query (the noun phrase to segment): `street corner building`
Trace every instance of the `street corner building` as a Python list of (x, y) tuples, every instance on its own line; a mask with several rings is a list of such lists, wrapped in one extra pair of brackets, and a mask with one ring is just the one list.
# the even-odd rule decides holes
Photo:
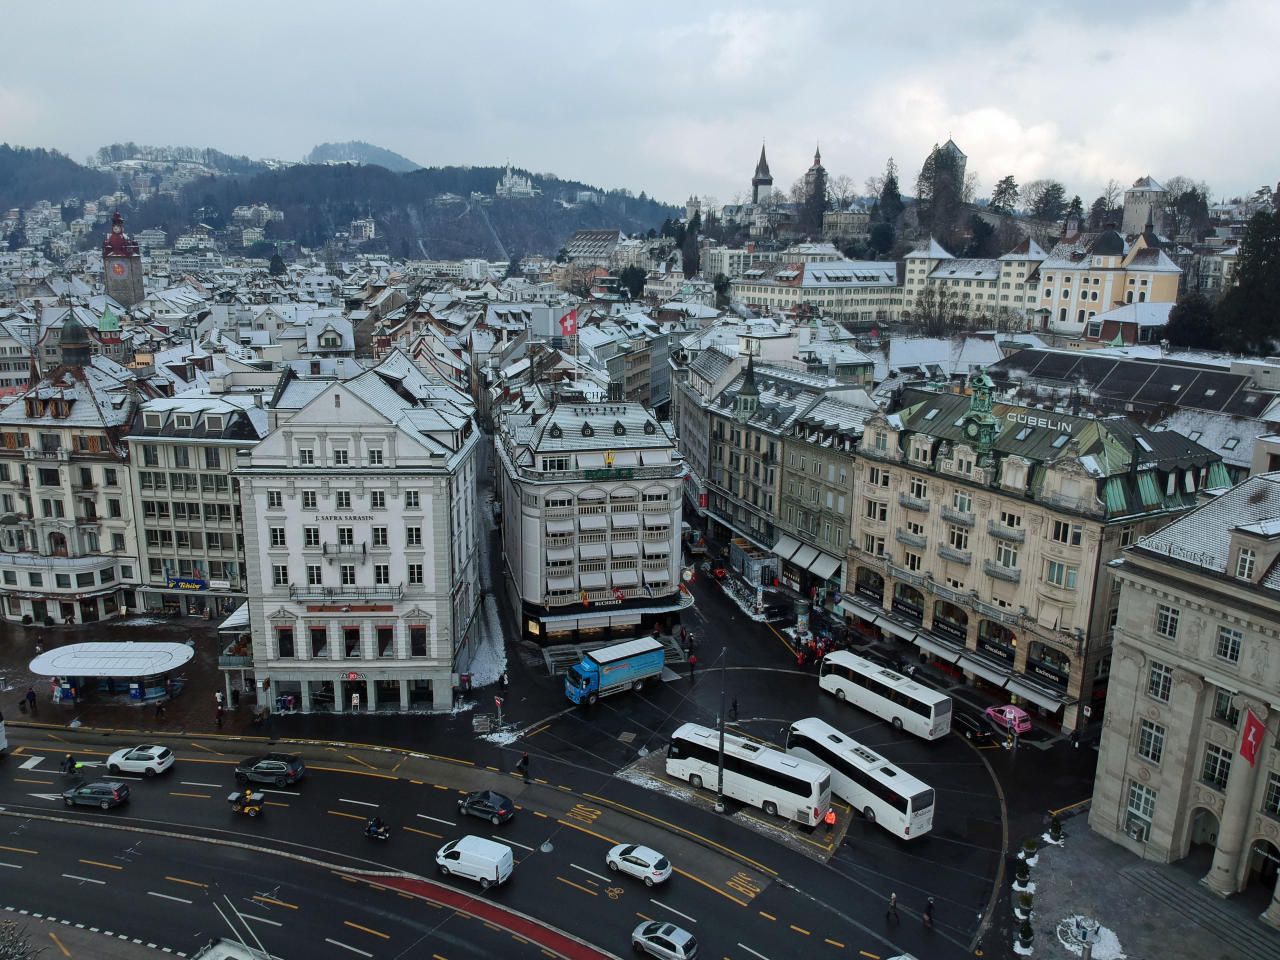
[(346, 709), (356, 695), (362, 711), (444, 710), (451, 708), (458, 653), (474, 638), (479, 602), (479, 536), (477, 459), (481, 438), (470, 397), (395, 350), (374, 368), (346, 380), (288, 379), (279, 386), (272, 408), (297, 410), (251, 450), (242, 451), (235, 474), (241, 486), (254, 672), (261, 698), (279, 703), (283, 697), (301, 710)]
[(1280, 662), (1271, 654), (1280, 640), (1280, 472), (1265, 472), (1249, 478), (1135, 544), (1112, 566), (1120, 589), (1108, 702), (1089, 822), (1092, 829), (1148, 860), (1170, 863), (1191, 857), (1208, 888), (1224, 898), (1258, 885), (1273, 896), (1261, 920), (1280, 927), (1280, 891), (1275, 884), (1280, 857)]
[(692, 598), (682, 587), (680, 541), (681, 495), (685, 467), (669, 429), (640, 403), (552, 403), (526, 408), (504, 407), (495, 423), (496, 483), (501, 510), (506, 589), (520, 621), (524, 638), (547, 644), (636, 636), (656, 628), (668, 633)]

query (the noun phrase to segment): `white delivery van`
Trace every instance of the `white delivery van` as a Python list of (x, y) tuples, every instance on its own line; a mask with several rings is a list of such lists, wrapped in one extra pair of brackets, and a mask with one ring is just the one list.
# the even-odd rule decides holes
[(437, 851), (436, 861), (441, 873), (446, 876), (455, 875), (479, 882), (482, 888), (499, 885), (506, 881), (512, 873), (514, 860), (511, 847), (504, 844), (473, 835), (469, 835), (448, 843)]

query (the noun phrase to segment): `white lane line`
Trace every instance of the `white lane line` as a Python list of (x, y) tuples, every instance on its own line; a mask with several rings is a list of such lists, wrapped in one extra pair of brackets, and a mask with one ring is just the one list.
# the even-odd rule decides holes
[(345, 949), (351, 952), (368, 958), (372, 958), (374, 954), (356, 948), (336, 940), (329, 938), (325, 938), (325, 942)]
[(500, 843), (513, 845), (533, 853), (534, 848), (498, 835), (492, 835), (493, 840)]
[(255, 793), (264, 793), (275, 794), (299, 798), (302, 796), (300, 792), (284, 790), (255, 787), (254, 790)]
[(278, 927), (283, 927), (282, 923), (263, 917), (244, 913), (237, 910), (236, 912), (242, 920), (259, 922)]
[(613, 883), (610, 879), (602, 875), (589, 870), (574, 863), (570, 863), (571, 867), (606, 883)]
[(754, 950), (739, 942), (737, 945), (760, 960), (770, 960), (766, 956)]
[(25, 760), (21, 763), (19, 769), (26, 770), (31, 770), (36, 769), (45, 758), (42, 756), (32, 756)]
[(101, 880), (63, 873), (61, 876), (65, 878), (71, 879), (83, 882), (87, 882), (100, 885), (105, 885), (106, 882)]
[(155, 897), (177, 902), (180, 902), (188, 905), (192, 905), (193, 901), (189, 899), (151, 891), (148, 891), (148, 895)]
[(355, 800), (344, 798), (339, 798), (339, 802), (341, 802), (358, 805), (375, 808), (379, 807), (380, 805), (376, 803)]
[(652, 898), (650, 898), (650, 902), (667, 910), (693, 923), (699, 922), (695, 918), (679, 911), (662, 902)]
[(434, 817), (419, 813), (417, 817), (427, 820), (450, 826), (457, 826), (456, 822)]
[(5, 862), (0, 862), (0, 867), (6, 868), (19, 869), (19, 870), (23, 868), (22, 865), (18, 865)]
[(181, 785), (194, 786), (213, 788), (217, 788), (222, 786), (224, 784), (199, 782), (180, 781)]

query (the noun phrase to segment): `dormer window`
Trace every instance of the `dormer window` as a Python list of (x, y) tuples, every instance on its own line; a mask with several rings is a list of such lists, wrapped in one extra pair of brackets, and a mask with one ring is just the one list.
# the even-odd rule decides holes
[(651, 421), (646, 421), (644, 425), (644, 433), (647, 435), (652, 435), (656, 433), (656, 425)]
[(549, 434), (552, 438), (557, 439), (561, 438), (563, 435), (563, 431), (559, 425), (553, 423), (549, 430)]
[(178, 429), (190, 429), (192, 422), (191, 414), (178, 414), (175, 418), (175, 424)]
[(158, 413), (144, 413), (144, 427), (151, 429), (159, 429), (162, 425), (162, 416)]
[(594, 436), (594, 430), (589, 422), (584, 422), (581, 429), (581, 436), (588, 437)]
[(1235, 578), (1252, 583), (1256, 564), (1256, 555), (1254, 550), (1241, 547), (1237, 556)]
[(205, 418), (205, 426), (207, 431), (212, 432), (221, 432), (224, 424), (224, 419), (222, 415), (207, 415)]
[(615, 421), (613, 428), (614, 435), (619, 436), (624, 436), (626, 433), (626, 429), (620, 421)]

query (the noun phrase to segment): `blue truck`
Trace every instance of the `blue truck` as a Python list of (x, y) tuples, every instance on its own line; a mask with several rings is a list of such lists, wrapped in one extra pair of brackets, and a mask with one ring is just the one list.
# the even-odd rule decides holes
[(579, 663), (569, 668), (565, 676), (565, 694), (575, 704), (594, 704), (598, 699), (625, 690), (640, 690), (648, 680), (659, 677), (664, 666), (665, 650), (661, 642), (652, 638), (639, 638), (616, 643), (587, 653)]

